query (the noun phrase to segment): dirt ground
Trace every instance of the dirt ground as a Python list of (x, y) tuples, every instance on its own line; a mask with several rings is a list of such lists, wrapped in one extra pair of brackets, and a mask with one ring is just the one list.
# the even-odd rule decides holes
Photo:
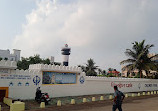
[[(88, 102), (86, 103), (81, 103), (73, 105), (67, 104), (64, 105), (60, 107), (57, 107), (55, 104), (47, 106), (48, 107), (44, 109), (40, 109), (38, 104), (35, 102), (30, 103), (30, 101), (25, 101), (27, 103), (26, 105), (27, 108), (26, 111), (111, 111), (112, 109), (112, 100), (109, 100), (107, 99), (103, 101)], [(151, 95), (149, 96), (132, 97), (125, 98), (123, 105), (123, 111), (158, 111), (158, 95)], [(8, 107), (3, 107), (2, 111), (9, 111), (9, 109)], [(35, 107), (33, 108), (28, 108), (30, 107)], [(2, 105), (4, 106), (4, 104)], [(29, 102), (29, 105), (28, 103)]]
[[(123, 106), (123, 111), (158, 111), (158, 95), (153, 95), (149, 96), (133, 97), (125, 98)], [(81, 104), (71, 105), (67, 105), (59, 107), (55, 106), (44, 109), (39, 109), (29, 110), (32, 111), (112, 111), (112, 101), (110, 100), (106, 100), (102, 101), (92, 102)]]
[[(134, 100), (131, 102), (123, 104), (123, 111), (158, 111), (158, 104), (157, 106), (158, 101), (158, 97), (153, 97), (155, 98), (150, 98), (138, 100)], [(87, 109), (75, 110), (76, 111), (112, 111), (112, 105), (107, 105), (109, 106), (102, 106), (98, 108), (99, 107), (95, 107)]]

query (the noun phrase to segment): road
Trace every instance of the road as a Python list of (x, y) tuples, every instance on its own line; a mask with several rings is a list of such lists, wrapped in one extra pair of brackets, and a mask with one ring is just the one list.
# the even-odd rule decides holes
[[(124, 103), (123, 106), (123, 111), (158, 111), (158, 97), (154, 97), (154, 98), (143, 99), (139, 100), (133, 100), (132, 102), (128, 103)], [(73, 111), (110, 111), (112, 110), (112, 106), (110, 105), (106, 106), (98, 107), (95, 107), (87, 109), (75, 110)]]
[[(123, 104), (123, 111), (158, 111), (158, 95), (149, 95), (151, 96), (147, 96), (135, 97), (125, 98), (125, 100)], [(40, 109), (28, 110), (31, 111), (112, 111), (112, 101), (110, 100), (106, 100), (102, 101), (92, 102), (80, 104), (74, 105), (67, 105), (59, 107), (55, 106), (44, 109)]]

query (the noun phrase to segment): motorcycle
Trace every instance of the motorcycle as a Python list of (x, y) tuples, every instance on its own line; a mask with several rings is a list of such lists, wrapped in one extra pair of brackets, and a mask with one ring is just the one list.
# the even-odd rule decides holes
[(40, 97), (36, 96), (35, 99), (38, 103), (45, 102), (46, 106), (49, 102), (50, 100), (48, 93), (41, 93), (41, 96)]

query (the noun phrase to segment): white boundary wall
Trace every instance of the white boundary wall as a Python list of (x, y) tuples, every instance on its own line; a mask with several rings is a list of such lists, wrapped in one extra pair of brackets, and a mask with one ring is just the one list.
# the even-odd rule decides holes
[[(108, 77), (110, 78), (104, 77), (93, 77), (85, 76), (85, 73), (82, 72), (80, 68), (76, 67), (57, 66), (51, 65), (35, 64), (37, 65), (30, 65), (29, 70), (19, 70), (7, 69), (11, 71), (6, 72), (0, 71), (0, 87), (9, 87), (9, 97), (13, 98), (14, 99), (34, 99), (36, 90), (36, 88), (40, 86), (43, 93), (44, 92), (48, 92), (51, 98), (52, 97), (74, 96), (83, 95), (98, 94), (102, 94), (113, 93), (113, 87), (114, 85), (118, 85), (119, 89), (120, 90), (124, 92), (132, 92), (147, 91), (158, 90), (158, 80), (150, 79), (127, 78), (122, 78)], [(45, 71), (66, 72), (77, 73), (77, 83), (75, 84), (62, 84), (42, 85), (42, 72)], [(41, 78), (40, 79), (39, 83), (36, 84), (37, 80), (37, 78)], [(11, 65), (10, 63), (10, 67), (12, 67)]]

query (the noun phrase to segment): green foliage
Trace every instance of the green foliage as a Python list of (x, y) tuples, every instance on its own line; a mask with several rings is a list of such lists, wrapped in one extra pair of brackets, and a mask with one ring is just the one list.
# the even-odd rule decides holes
[(108, 75), (107, 74), (107, 73), (104, 69), (102, 72), (103, 77), (104, 76)]
[(98, 73), (99, 75), (103, 73), (103, 72), (99, 67), (98, 69)]
[(30, 58), (26, 58), (22, 57), (20, 61), (17, 62), (17, 68), (19, 69), (23, 69), (24, 70), (28, 69), (30, 64), (36, 64), (40, 63), (45, 64), (50, 64), (50, 60), (48, 58), (46, 59), (42, 59), (41, 60), (40, 55), (35, 55), (33, 56), (28, 57)]
[(77, 66), (81, 68), (83, 72), (86, 72), (86, 66), (80, 65)]
[(62, 64), (58, 62), (54, 62), (54, 65), (60, 65)]
[(155, 45), (147, 45), (143, 44), (145, 43), (145, 40), (141, 41), (143, 42), (136, 42), (132, 43), (133, 45), (132, 49), (126, 49), (126, 50), (125, 54), (130, 58), (126, 60), (124, 60), (121, 62), (119, 63), (121, 64), (125, 64), (125, 66), (121, 69), (125, 70), (126, 69), (129, 71), (127, 72), (132, 72), (137, 69), (139, 70), (139, 74), (141, 78), (143, 76), (142, 73), (143, 70), (147, 71), (151, 70), (155, 70), (157, 69), (156, 65), (154, 61), (152, 61), (152, 58), (156, 56), (158, 56), (158, 55), (152, 56), (152, 57), (148, 57), (150, 48), (151, 48)]
[(113, 68), (109, 68), (108, 71), (113, 71)]
[(106, 77), (117, 77), (112, 74), (114, 73), (109, 73)]
[(99, 68), (96, 68), (99, 66), (95, 66), (95, 64), (94, 60), (90, 58), (91, 59), (87, 60), (87, 62), (86, 66), (80, 65), (77, 66), (82, 68), (81, 69), (85, 72), (87, 76), (97, 76), (97, 72), (95, 71)]
[(86, 73), (87, 76), (97, 76), (97, 73), (93, 70), (88, 70)]
[(153, 74), (153, 79), (158, 79), (158, 74), (154, 75)]
[(29, 68), (30, 62), (28, 59), (29, 58), (26, 58), (22, 57), (22, 60), (17, 62), (17, 68), (21, 70), (21, 69), (25, 70)]
[(103, 70), (103, 74), (106, 74), (107, 73), (106, 70)]
[(51, 64), (49, 59), (48, 58), (42, 61), (41, 62), (41, 63), (46, 64)]
[(140, 74), (138, 72), (134, 78), (140, 78)]
[(8, 60), (9, 59), (5, 57), (4, 60)]
[(96, 76), (105, 77), (104, 75), (103, 75), (98, 75)]
[(102, 70), (100, 69), (101, 72), (100, 73), (98, 68), (98, 74), (100, 74), (96, 76), (100, 76), (103, 77), (107, 76), (107, 74), (105, 70)]
[(0, 61), (4, 58), (0, 57)]

